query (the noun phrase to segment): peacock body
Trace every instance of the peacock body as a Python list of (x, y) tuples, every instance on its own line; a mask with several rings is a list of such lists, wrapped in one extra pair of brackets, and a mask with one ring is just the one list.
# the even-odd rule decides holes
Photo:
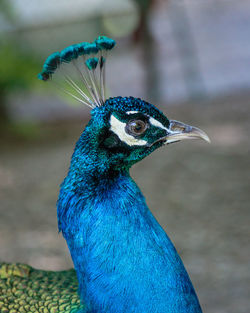
[(67, 242), (76, 271), (48, 272), (36, 270), (24, 265), (1, 265), (1, 284), (3, 291), (2, 312), (7, 312), (6, 308), (20, 312), (45, 312), (130, 313), (201, 313), (200, 305), (189, 277), (177, 252), (169, 238), (149, 210), (140, 190), (128, 173), (131, 166), (164, 145), (185, 139), (200, 138), (209, 141), (207, 135), (199, 129), (167, 118), (161, 111), (151, 104), (138, 98), (128, 97), (105, 98), (105, 67), (108, 51), (115, 47), (115, 42), (107, 37), (101, 36), (92, 43), (83, 43), (71, 46), (53, 54), (46, 60), (39, 78), (45, 81), (49, 80), (59, 69), (72, 63), (84, 87), (74, 80), (62, 69), (63, 75), (67, 84), (71, 89), (65, 91), (76, 99), (92, 108), (90, 120), (77, 143), (72, 158), (68, 174), (61, 186), (57, 207), (59, 228)]

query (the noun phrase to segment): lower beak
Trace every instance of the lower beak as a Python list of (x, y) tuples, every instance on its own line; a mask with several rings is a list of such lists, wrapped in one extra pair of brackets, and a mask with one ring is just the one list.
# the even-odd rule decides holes
[(208, 136), (205, 132), (198, 128), (188, 125), (185, 124), (181, 122), (173, 120), (170, 120), (170, 123), (167, 136), (162, 138), (163, 139), (165, 140), (165, 144), (168, 144), (186, 139), (202, 139), (210, 143), (210, 140)]

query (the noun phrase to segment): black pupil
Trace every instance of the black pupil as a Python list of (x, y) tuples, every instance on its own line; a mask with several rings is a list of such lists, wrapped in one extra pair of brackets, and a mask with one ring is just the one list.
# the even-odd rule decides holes
[(134, 127), (135, 130), (139, 132), (141, 131), (142, 127), (143, 126), (139, 123), (136, 123), (136, 125)]

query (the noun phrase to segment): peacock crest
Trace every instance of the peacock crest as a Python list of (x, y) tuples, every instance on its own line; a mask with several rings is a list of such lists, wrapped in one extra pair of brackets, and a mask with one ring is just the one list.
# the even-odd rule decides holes
[[(38, 78), (44, 81), (48, 81), (59, 71), (66, 83), (66, 88), (62, 88), (61, 85), (56, 83), (58, 87), (78, 101), (92, 108), (98, 107), (103, 105), (106, 99), (105, 94), (105, 68), (108, 52), (113, 49), (116, 43), (114, 40), (105, 36), (100, 36), (91, 43), (85, 42), (71, 45), (59, 52), (52, 53), (46, 60), (44, 63), (42, 71), (38, 74)], [(74, 73), (66, 66), (70, 63), (73, 64)], [(71, 78), (75, 75), (75, 79)]]

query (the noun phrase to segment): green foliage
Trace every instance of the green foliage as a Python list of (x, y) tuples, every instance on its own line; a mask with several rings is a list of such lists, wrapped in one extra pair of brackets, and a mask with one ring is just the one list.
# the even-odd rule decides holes
[(12, 23), (15, 23), (16, 17), (16, 15), (14, 11), (11, 2), (7, 0), (0, 0), (0, 11), (1, 13), (6, 19), (7, 20)]
[(37, 82), (37, 73), (40, 68), (40, 63), (28, 52), (21, 49), (17, 41), (14, 43), (12, 42), (4, 43), (2, 38), (0, 53), (0, 118), (0, 127), (5, 127), (10, 123), (6, 103), (6, 98), (8, 94), (17, 90), (27, 90), (33, 88)]
[(40, 65), (35, 59), (35, 58), (28, 53), (23, 51), (16, 46), (9, 44), (2, 45), (0, 52), (0, 93), (7, 93), (15, 89), (27, 89), (32, 87), (36, 83), (37, 79), (37, 72), (39, 71)]

